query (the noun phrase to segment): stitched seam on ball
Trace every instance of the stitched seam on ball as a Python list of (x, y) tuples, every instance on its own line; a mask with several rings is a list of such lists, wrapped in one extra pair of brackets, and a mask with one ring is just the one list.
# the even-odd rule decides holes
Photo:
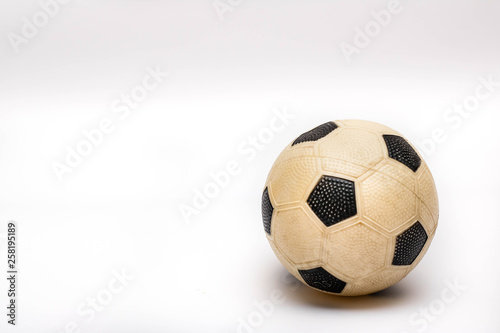
[[(400, 184), (402, 185), (411, 192), (421, 201), (422, 201), (423, 205), (428, 208), (429, 212), (431, 212), (430, 208), (425, 204), (418, 193), (414, 190), (410, 188), (405, 184), (396, 178), (382, 171), (378, 170), (373, 167), (369, 167), (341, 159), (323, 156), (319, 156), (317, 157), (331, 159), (343, 162), (348, 163), (367, 168), (368, 170), (364, 172), (364, 173), (357, 177), (352, 177), (354, 178), (359, 182), (358, 178), (362, 177), (364, 175), (370, 171), (377, 172), (378, 172), (396, 181)], [(421, 168), (425, 167), (428, 169), (427, 165), (423, 160), (422, 163)], [(419, 181), (418, 177), (415, 176), (415, 180), (418, 182)], [(330, 171), (323, 171), (327, 173), (329, 172), (334, 173), (336, 172)], [(327, 175), (329, 174), (325, 174), (323, 175)], [(340, 173), (342, 172), (337, 172)]]
[[(325, 156), (315, 156), (321, 158), (326, 158), (343, 162), (366, 168), (367, 170), (362, 174), (358, 177), (353, 177), (349, 175), (343, 174), (344, 175), (349, 176), (356, 179), (356, 182), (359, 182), (359, 178), (364, 175), (370, 171), (378, 172), (389, 177), (393, 179), (410, 191), (420, 200), (425, 207), (427, 207), (428, 211), (431, 212), (431, 209), (427, 206), (418, 193), (414, 190), (410, 189), (407, 185), (400, 181), (396, 178), (386, 173), (365, 165), (363, 165), (337, 158)], [(290, 159), (286, 160), (287, 161), (303, 158), (309, 158), (314, 157), (309, 155), (308, 156), (298, 157), (294, 157)], [(327, 175), (328, 177), (328, 172), (333, 173), (336, 172), (330, 171), (324, 171), (322, 167), (321, 168), (323, 171), (322, 176)], [(423, 159), (420, 168), (425, 166), (428, 170), (428, 166)], [(416, 177), (416, 182), (419, 179)], [(342, 174), (341, 171), (337, 173)], [(438, 223), (435, 220), (434, 223)]]

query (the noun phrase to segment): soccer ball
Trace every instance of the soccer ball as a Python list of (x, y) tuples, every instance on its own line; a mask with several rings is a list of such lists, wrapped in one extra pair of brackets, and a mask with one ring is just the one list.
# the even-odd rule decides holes
[(264, 228), (269, 242), (280, 262), (300, 281), (311, 287), (324, 292), (347, 296), (364, 295), (382, 290), (400, 281), (418, 264), (426, 252), (436, 231), (439, 213), (437, 192), (431, 172), (415, 148), (399, 133), (385, 126), (373, 122), (358, 120), (342, 120), (323, 124), (301, 135), (284, 149), (275, 162), (269, 174), (262, 196), (262, 213)]

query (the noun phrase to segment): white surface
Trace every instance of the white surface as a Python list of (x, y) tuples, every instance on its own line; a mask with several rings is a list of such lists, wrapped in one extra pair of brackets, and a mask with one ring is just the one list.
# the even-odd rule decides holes
[[(440, 313), (427, 320), (426, 332), (498, 332), (500, 323), (497, 319), (499, 288), (500, 177), (498, 171), (500, 86), (454, 129), (442, 118), (447, 109), (473, 95), (481, 77), (500, 81), (498, 1), (402, 1), (402, 9), (369, 45), (347, 62), (340, 49), (341, 42), (353, 43), (356, 28), (371, 22), (370, 11), (387, 8), (386, 1), (233, 1), (235, 8), (220, 19), (211, 1), (73, 1), (63, 6), (55, 17), (15, 53), (6, 34), (21, 32), (22, 16), (30, 17), (41, 9), (37, 1), (0, 3), (0, 77), (0, 233), (5, 232), (7, 220), (19, 222), (20, 244), (19, 316), (17, 329), (8, 326), (2, 309), (1, 332), (64, 332), (67, 324), (75, 321), (82, 332), (199, 332), (237, 332), (239, 319), (258, 318), (255, 302), (269, 300), (274, 289), (282, 290), (286, 298), (258, 325), (240, 332), (419, 332), (424, 327), (419, 312), (429, 307)], [(441, 216), (437, 234), (424, 260), (404, 281), (382, 293), (358, 298), (342, 298), (325, 295), (283, 281), (287, 276), (267, 243), (261, 223), (260, 196), (267, 172), (283, 147), (301, 133), (325, 121), (345, 118), (371, 119), (397, 129), (416, 144), (431, 136), (434, 128), (443, 128), (448, 138), (425, 158), (434, 174), (440, 195)], [(84, 137), (81, 131), (96, 128), (103, 118), (111, 118), (116, 129), (60, 183), (51, 166), (54, 161), (64, 162), (67, 146), (75, 147)], [(242, 171), (188, 224), (179, 212), (180, 204), (191, 204), (194, 190), (210, 182), (210, 172), (222, 170), (230, 160), (238, 160)], [(158, 66), (171, 74), (123, 121), (112, 111), (111, 103), (142, 82), (148, 68)], [(274, 116), (273, 110), (286, 108), (296, 117), (249, 161), (237, 148), (266, 127)], [(105, 290), (114, 273), (123, 269), (135, 278), (91, 320), (76, 313), (80, 306)], [(445, 281), (456, 281), (467, 287), (440, 309), (440, 297), (451, 297)], [(0, 238), (0, 270), (5, 271), (5, 241)], [(0, 279), (0, 304), (6, 304), (6, 280)]]

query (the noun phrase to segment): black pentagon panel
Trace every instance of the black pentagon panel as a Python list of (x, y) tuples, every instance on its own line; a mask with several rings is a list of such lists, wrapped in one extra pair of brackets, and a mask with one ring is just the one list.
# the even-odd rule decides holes
[(328, 292), (333, 293), (341, 293), (346, 285), (346, 282), (342, 281), (331, 274), (321, 267), (316, 268), (307, 270), (298, 270), (300, 275), (309, 286)]
[(408, 142), (402, 137), (394, 135), (383, 135), (388, 151), (389, 157), (405, 165), (413, 171), (416, 172), (421, 164), (421, 160), (418, 154)]
[(272, 205), (269, 196), (268, 189), (267, 186), (263, 193), (262, 198), (262, 215), (264, 228), (267, 234), (271, 235), (271, 221), (274, 209)]
[(308, 198), (307, 203), (319, 219), (328, 227), (340, 222), (357, 214), (355, 190), (355, 185), (353, 181), (348, 180), (331, 176), (322, 176)]
[(401, 234), (397, 236), (394, 256), (392, 264), (399, 266), (411, 265), (415, 260), (418, 256), (423, 248), (428, 238), (428, 236), (425, 230), (418, 220), (417, 222)]
[(309, 131), (304, 133), (297, 138), (292, 144), (292, 146), (304, 142), (316, 141), (324, 137), (330, 133), (338, 127), (334, 122), (327, 122)]

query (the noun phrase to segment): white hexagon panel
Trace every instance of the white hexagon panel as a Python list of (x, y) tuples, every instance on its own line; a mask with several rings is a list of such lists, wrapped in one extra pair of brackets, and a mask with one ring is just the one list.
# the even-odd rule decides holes
[(363, 215), (389, 232), (394, 230), (416, 216), (417, 210), (417, 197), (413, 191), (395, 178), (379, 171), (375, 171), (366, 178), (361, 181), (361, 197), (363, 208)]
[(376, 271), (384, 267), (390, 243), (390, 238), (362, 222), (357, 223), (334, 231), (328, 236), (327, 251), (328, 252), (327, 263), (332, 267), (353, 279), (360, 278)]
[(301, 264), (318, 260), (320, 258), (322, 243), (323, 232), (305, 212), (302, 207), (294, 208), (277, 211), (273, 221), (274, 243), (289, 260), (296, 264)]

